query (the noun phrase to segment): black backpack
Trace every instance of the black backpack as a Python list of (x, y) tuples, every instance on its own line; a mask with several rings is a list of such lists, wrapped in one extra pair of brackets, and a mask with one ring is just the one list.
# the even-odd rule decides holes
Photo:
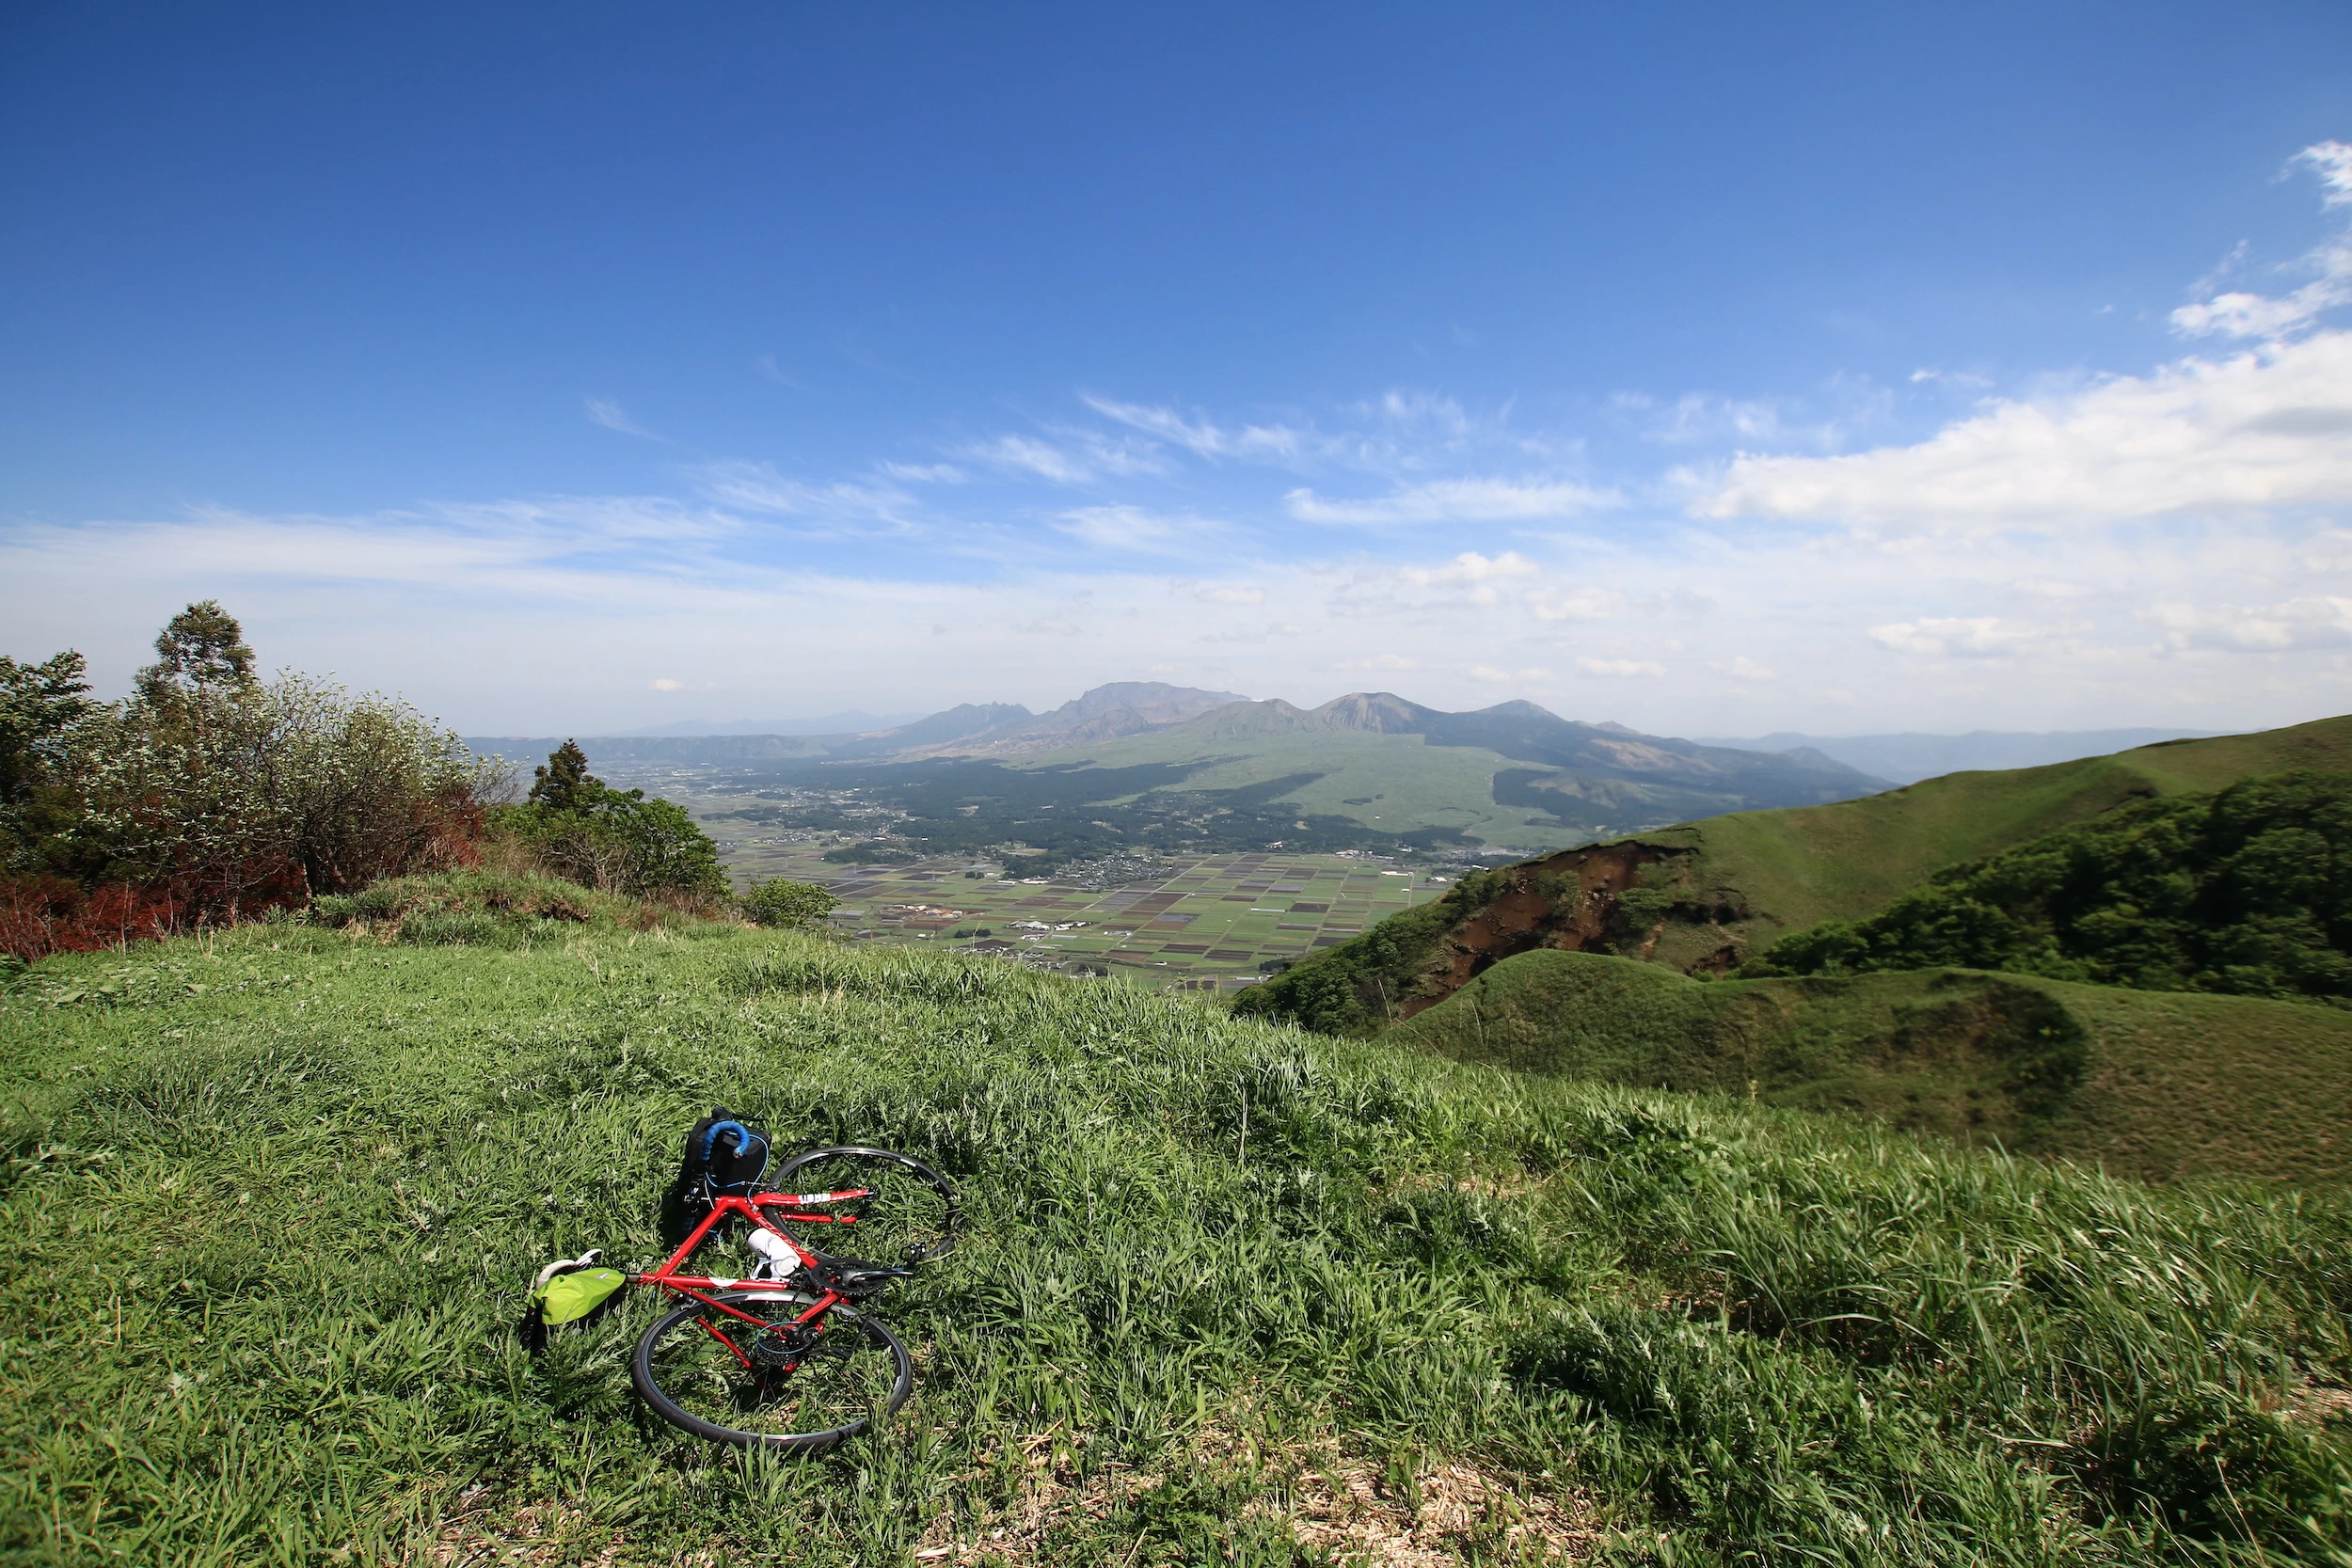
[(716, 1106), (710, 1115), (696, 1122), (687, 1136), (679, 1172), (663, 1200), (660, 1226), (664, 1244), (675, 1251), (710, 1212), (715, 1196), (748, 1196), (767, 1170), (771, 1143), (766, 1132), (737, 1114)]

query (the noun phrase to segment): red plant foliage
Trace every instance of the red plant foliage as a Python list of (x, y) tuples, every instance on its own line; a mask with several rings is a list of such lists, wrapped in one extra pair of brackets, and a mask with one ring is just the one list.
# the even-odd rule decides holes
[(278, 907), (300, 906), (308, 900), (296, 867), (242, 879), (246, 891), (231, 904), (207, 898), (184, 879), (146, 886), (116, 881), (88, 888), (55, 876), (0, 877), (0, 950), (29, 962), (54, 954), (123, 947), (134, 942), (158, 940), (213, 924), (234, 924)]

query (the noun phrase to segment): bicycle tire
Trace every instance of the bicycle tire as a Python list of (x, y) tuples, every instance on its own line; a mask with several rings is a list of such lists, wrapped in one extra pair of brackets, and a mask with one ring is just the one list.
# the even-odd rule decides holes
[[(962, 1213), (953, 1183), (923, 1162), (897, 1151), (866, 1146), (837, 1146), (799, 1153), (774, 1169), (761, 1183), (768, 1190), (793, 1191), (803, 1174), (814, 1174), (828, 1192), (873, 1185), (878, 1191), (875, 1206), (859, 1224), (842, 1227), (837, 1236), (831, 1226), (812, 1226), (797, 1234), (805, 1245), (892, 1264), (914, 1264), (953, 1250)], [(789, 1226), (790, 1214), (776, 1215)]]
[[(743, 1367), (734, 1349), (723, 1347), (700, 1327), (704, 1318), (735, 1323), (700, 1302), (689, 1301), (671, 1310), (641, 1335), (630, 1363), (631, 1383), (642, 1400), (663, 1420), (692, 1435), (713, 1442), (781, 1452), (807, 1452), (833, 1447), (902, 1408), (913, 1390), (913, 1362), (903, 1344), (886, 1324), (839, 1305), (826, 1313), (820, 1342), (795, 1368)], [(784, 1323), (818, 1299), (798, 1291), (715, 1291), (711, 1299)], [(793, 1377), (815, 1367), (847, 1379), (840, 1390), (812, 1391), (805, 1379), (789, 1394)], [(770, 1423), (732, 1425), (711, 1417), (731, 1407), (739, 1414), (766, 1407)], [(813, 1406), (832, 1412), (811, 1425), (805, 1413)], [(830, 1346), (848, 1346), (832, 1354), (833, 1367), (820, 1360)], [(831, 1418), (855, 1409), (864, 1411), (853, 1418), (834, 1421)], [(772, 1430), (775, 1423), (806, 1430)]]

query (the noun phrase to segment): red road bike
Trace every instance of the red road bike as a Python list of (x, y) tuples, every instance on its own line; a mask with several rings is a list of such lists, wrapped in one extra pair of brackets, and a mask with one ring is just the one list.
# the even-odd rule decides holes
[[(628, 1284), (658, 1287), (682, 1299), (638, 1339), (630, 1368), (633, 1387), (657, 1416), (689, 1433), (716, 1442), (803, 1452), (834, 1445), (898, 1411), (912, 1394), (914, 1370), (908, 1352), (894, 1331), (861, 1309), (862, 1304), (954, 1244), (959, 1213), (954, 1189), (944, 1177), (910, 1156), (878, 1148), (844, 1146), (797, 1155), (766, 1178), (767, 1184), (805, 1188), (711, 1196), (710, 1211), (666, 1261), (651, 1272), (628, 1274)], [(737, 1277), (685, 1273), (689, 1261), (712, 1237), (740, 1227), (761, 1259), (750, 1275)], [(869, 1261), (811, 1247), (789, 1227), (831, 1227), (826, 1236), (865, 1251), (896, 1253), (897, 1262)]]

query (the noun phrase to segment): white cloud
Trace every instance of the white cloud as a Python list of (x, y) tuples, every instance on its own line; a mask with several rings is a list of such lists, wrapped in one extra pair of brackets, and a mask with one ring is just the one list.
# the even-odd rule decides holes
[[(2316, 275), (2312, 281), (2283, 296), (2267, 296), (2244, 291), (2228, 292), (2175, 309), (2169, 317), (2174, 329), (2187, 336), (2219, 335), (2274, 340), (2310, 328), (2326, 311), (2352, 301), (2352, 232), (2335, 236), (2302, 258), (2297, 267)], [(2331, 208), (2352, 202), (2352, 145), (2329, 140), (2305, 148), (2289, 165), (2306, 165), (2317, 172), (2323, 187), (2323, 205)], [(2242, 244), (2225, 269), (2244, 251)]]
[(909, 483), (962, 483), (968, 476), (954, 465), (943, 463), (928, 465), (883, 462), (878, 466), (881, 472), (891, 478)]
[(1693, 513), (1712, 519), (1752, 516), (1837, 521), (1864, 528), (1957, 531), (2014, 527), (2078, 526), (2186, 513), (2352, 501), (2352, 333), (2331, 332), (2214, 361), (2188, 358), (2144, 377), (2117, 376), (2078, 392), (2040, 401), (1997, 401), (1923, 443), (1832, 457), (1741, 457), (1694, 502)]
[(2058, 600), (2076, 600), (2091, 595), (2092, 590), (2079, 582), (2050, 577), (2023, 577), (2011, 580), (2009, 586), (2016, 593), (2035, 597)]
[(1079, 483), (1093, 479), (1093, 470), (1078, 458), (1051, 444), (1018, 435), (1004, 435), (992, 441), (974, 444), (960, 450), (960, 455), (1003, 468), (1025, 472), (1056, 483)]
[(1054, 526), (1059, 531), (1096, 547), (1137, 553), (1168, 554), (1223, 531), (1221, 525), (1199, 517), (1159, 515), (1132, 505), (1108, 505), (1075, 509), (1061, 514)]
[(1485, 585), (1502, 579), (1541, 575), (1541, 567), (1516, 551), (1504, 551), (1491, 558), (1470, 550), (1457, 556), (1442, 566), (1424, 568), (1406, 567), (1399, 572), (1400, 579), (1417, 586), (1436, 586), (1449, 584)]
[(1597, 621), (1699, 614), (1712, 606), (1706, 596), (1677, 587), (1637, 596), (1616, 587), (1590, 584), (1566, 589), (1555, 594), (1531, 594), (1526, 600), (1527, 607), (1538, 619), (1546, 621)]
[(1737, 656), (1727, 660), (1709, 661), (1708, 668), (1736, 679), (1758, 681), (1777, 680), (1778, 673), (1743, 656)]
[(650, 689), (667, 692), (684, 689), (684, 683), (673, 678), (663, 677), (655, 679), (648, 683)]
[(1470, 550), (1436, 566), (1363, 569), (1353, 574), (1334, 592), (1333, 606), (1338, 613), (1353, 616), (1385, 615), (1440, 607), (1487, 607), (1504, 601), (1504, 581), (1541, 576), (1541, 566), (1512, 550), (1490, 557)]
[(1092, 394), (1081, 394), (1081, 400), (1098, 414), (1211, 459), (1230, 457), (1281, 462), (1299, 456), (1306, 441), (1301, 433), (1284, 425), (1246, 425), (1230, 430), (1202, 419), (1189, 420), (1167, 407), (1126, 404)]
[(1380, 526), (1483, 521), (1525, 521), (1562, 518), (1616, 504), (1616, 495), (1578, 483), (1560, 481), (1510, 481), (1490, 477), (1435, 481), (1401, 487), (1387, 497), (1362, 501), (1326, 500), (1308, 488), (1294, 489), (1283, 498), (1292, 517), (1315, 523)]
[(1264, 603), (1265, 594), (1263, 588), (1222, 586), (1201, 588), (1195, 591), (1194, 597), (1204, 602), (1244, 605), (1257, 605)]
[[(1520, 574), (1492, 549), (1405, 565), (1292, 559), (1176, 582), (1154, 562), (1055, 569), (1034, 555), (988, 566), (859, 534), (809, 543), (760, 515), (639, 497), (546, 498), (338, 518), (200, 512), (173, 520), (0, 525), (0, 652), (35, 657), (72, 644), (91, 655), (103, 690), (120, 690), (164, 617), (191, 599), (216, 595), (241, 616), (264, 659), (396, 687), (475, 734), (610, 733), (612, 724), (673, 719), (678, 695), (648, 690), (646, 670), (725, 670), (729, 704), (752, 717), (821, 690), (841, 705), (908, 707), (1004, 699), (1050, 707), (1089, 686), (1168, 663), (1184, 684), (1316, 701), (1338, 666), (1406, 658), (1413, 700), (1460, 709), (1515, 694), (1474, 670), (1503, 671), (1538, 691), (1557, 686), (1539, 664), (1586, 684), (1613, 675), (1641, 690), (1640, 711), (1614, 715), (1653, 734), (1755, 734), (1755, 725), (1849, 734), (1886, 728), (2093, 728), (2131, 722), (2217, 729), (2291, 722), (2352, 706), (2342, 605), (2352, 602), (2352, 531), (2251, 520), (2225, 528), (1918, 539), (1899, 552), (1845, 536), (1722, 531), (1617, 544), (1582, 538), (1558, 560), (1529, 545)], [(1671, 623), (1676, 641), (1606, 638), (1563, 647), (1514, 603), (1529, 588), (1562, 596), (1569, 580), (1606, 583), (1611, 615), (1708, 607)], [(1742, 658), (1778, 673), (1769, 717), (1755, 710), (1755, 684), (1715, 668)], [(2061, 602), (2021, 594), (2028, 578), (2093, 585), (2095, 593)], [(1343, 596), (1360, 583), (1404, 618), (1354, 619)], [(1256, 606), (1193, 601), (1200, 587), (1260, 588)], [(1874, 626), (1923, 652), (1869, 658)], [(1467, 597), (1486, 586), (1506, 591), (1502, 610)], [(1202, 633), (1255, 634), (1263, 641), (1201, 642)]]
[(1391, 673), (1414, 671), (1420, 668), (1418, 661), (1393, 653), (1382, 653), (1363, 659), (1332, 665), (1333, 670), (1344, 672), (1367, 672)]
[(663, 438), (635, 422), (619, 404), (607, 401), (591, 399), (584, 402), (585, 413), (590, 421), (607, 429), (634, 436), (659, 440)]
[(1557, 679), (1550, 670), (1540, 667), (1528, 667), (1513, 672), (1489, 665), (1476, 665), (1470, 672), (1472, 678), (1486, 684), (1549, 683)]
[(1050, 432), (1059, 443), (1011, 433), (957, 449), (956, 455), (1016, 473), (1023, 473), (1060, 484), (1087, 484), (1107, 478), (1162, 475), (1168, 467), (1152, 443), (1111, 438), (1092, 431), (1057, 428)]
[(1924, 657), (2009, 657), (2026, 651), (2048, 637), (2045, 629), (1993, 617), (1931, 617), (1908, 622), (1893, 623), (1869, 627), (1868, 636), (1883, 646), (1902, 654)]
[(2150, 617), (2166, 629), (2168, 643), (2174, 648), (2273, 653), (2352, 646), (2352, 596), (2310, 595), (2265, 606), (2224, 605), (2202, 609), (2184, 603), (2161, 603), (2151, 607)]
[(723, 506), (800, 519), (803, 525), (798, 531), (811, 537), (903, 533), (913, 531), (919, 507), (914, 497), (891, 484), (845, 482), (810, 483), (783, 477), (771, 464), (723, 461), (704, 465), (692, 472), (704, 496)]

